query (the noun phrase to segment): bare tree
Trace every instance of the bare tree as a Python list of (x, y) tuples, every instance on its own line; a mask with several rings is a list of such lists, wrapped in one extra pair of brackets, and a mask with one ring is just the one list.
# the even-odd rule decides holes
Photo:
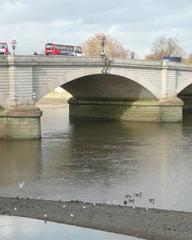
[(162, 59), (162, 57), (166, 56), (170, 56), (172, 55), (182, 57), (184, 56), (184, 51), (178, 44), (176, 39), (170, 38), (160, 37), (160, 38), (156, 40), (153, 44), (153, 46), (151, 49), (151, 53), (145, 57), (145, 59), (154, 60), (158, 60)]
[[(105, 52), (107, 56), (112, 57), (127, 59), (133, 57), (133, 50), (132, 52), (124, 48), (122, 44), (108, 35), (106, 36), (105, 37)], [(96, 34), (88, 39), (84, 42), (82, 43), (83, 49), (84, 52), (86, 56), (100, 56), (101, 52), (101, 41), (103, 34), (101, 33), (96, 33)], [(132, 53), (132, 56), (131, 54)]]

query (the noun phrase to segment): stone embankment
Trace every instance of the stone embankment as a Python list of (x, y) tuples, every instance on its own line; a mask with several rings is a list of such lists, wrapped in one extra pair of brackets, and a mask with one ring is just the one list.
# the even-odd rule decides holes
[(10, 215), (41, 219), (45, 221), (51, 221), (85, 227), (112, 232), (130, 235), (131, 236), (135, 236), (151, 240), (187, 240), (192, 239), (192, 213), (155, 209), (135, 208), (124, 206), (86, 203), (78, 201), (72, 201), (68, 202), (33, 199), (15, 198), (10, 198), (0, 197), (0, 215)]

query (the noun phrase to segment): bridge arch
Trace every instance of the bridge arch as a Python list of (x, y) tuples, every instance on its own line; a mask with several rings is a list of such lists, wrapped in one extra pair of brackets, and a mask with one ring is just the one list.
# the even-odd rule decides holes
[(136, 82), (131, 79), (126, 78), (121, 76), (110, 74), (95, 74), (81, 77), (73, 80), (61, 86), (77, 99), (98, 100), (129, 100), (146, 99), (144, 100), (151, 99), (156, 99), (156, 96), (143, 86), (137, 82)]
[(120, 74), (118, 69), (117, 71), (113, 70), (112, 73), (105, 74), (101, 72), (100, 68), (98, 69), (83, 69), (64, 70), (61, 74), (51, 78), (49, 81), (44, 81), (46, 82), (36, 89), (36, 101), (40, 101), (39, 100), (57, 87), (61, 86), (62, 87), (74, 96), (78, 97), (82, 97), (86, 99), (94, 98), (107, 99), (115, 99), (123, 100), (130, 99), (158, 99), (157, 87), (153, 86), (148, 78), (147, 81), (144, 76), (138, 74), (136, 77), (128, 71)]

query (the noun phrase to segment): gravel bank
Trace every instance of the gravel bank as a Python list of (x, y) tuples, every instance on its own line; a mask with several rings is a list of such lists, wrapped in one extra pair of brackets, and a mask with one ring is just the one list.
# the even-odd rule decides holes
[(75, 201), (66, 202), (17, 198), (10, 198), (0, 197), (0, 215), (9, 215), (27, 217), (68, 224), (113, 232), (135, 236), (151, 240), (159, 240), (174, 239), (187, 240), (192, 239), (192, 213), (177, 211), (172, 211), (155, 209), (135, 208), (125, 206), (121, 206), (100, 204), (94, 204)]

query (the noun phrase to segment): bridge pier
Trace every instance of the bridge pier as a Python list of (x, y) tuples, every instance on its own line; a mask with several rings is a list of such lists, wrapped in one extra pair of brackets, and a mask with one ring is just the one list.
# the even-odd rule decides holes
[(113, 120), (136, 121), (141, 121), (164, 122), (182, 122), (182, 111), (183, 103), (180, 99), (176, 98), (164, 99), (160, 101), (156, 100), (140, 100), (112, 101), (106, 100), (108, 101), (88, 100), (81, 100), (73, 98), (72, 97), (69, 101), (69, 113), (70, 119), (104, 119)]
[(0, 139), (37, 139), (41, 137), (41, 131), (40, 118), (42, 114), (42, 113), (39, 109), (34, 106), (28, 106), (24, 107), (14, 106), (16, 107), (11, 107), (7, 109), (1, 109), (0, 112)]

